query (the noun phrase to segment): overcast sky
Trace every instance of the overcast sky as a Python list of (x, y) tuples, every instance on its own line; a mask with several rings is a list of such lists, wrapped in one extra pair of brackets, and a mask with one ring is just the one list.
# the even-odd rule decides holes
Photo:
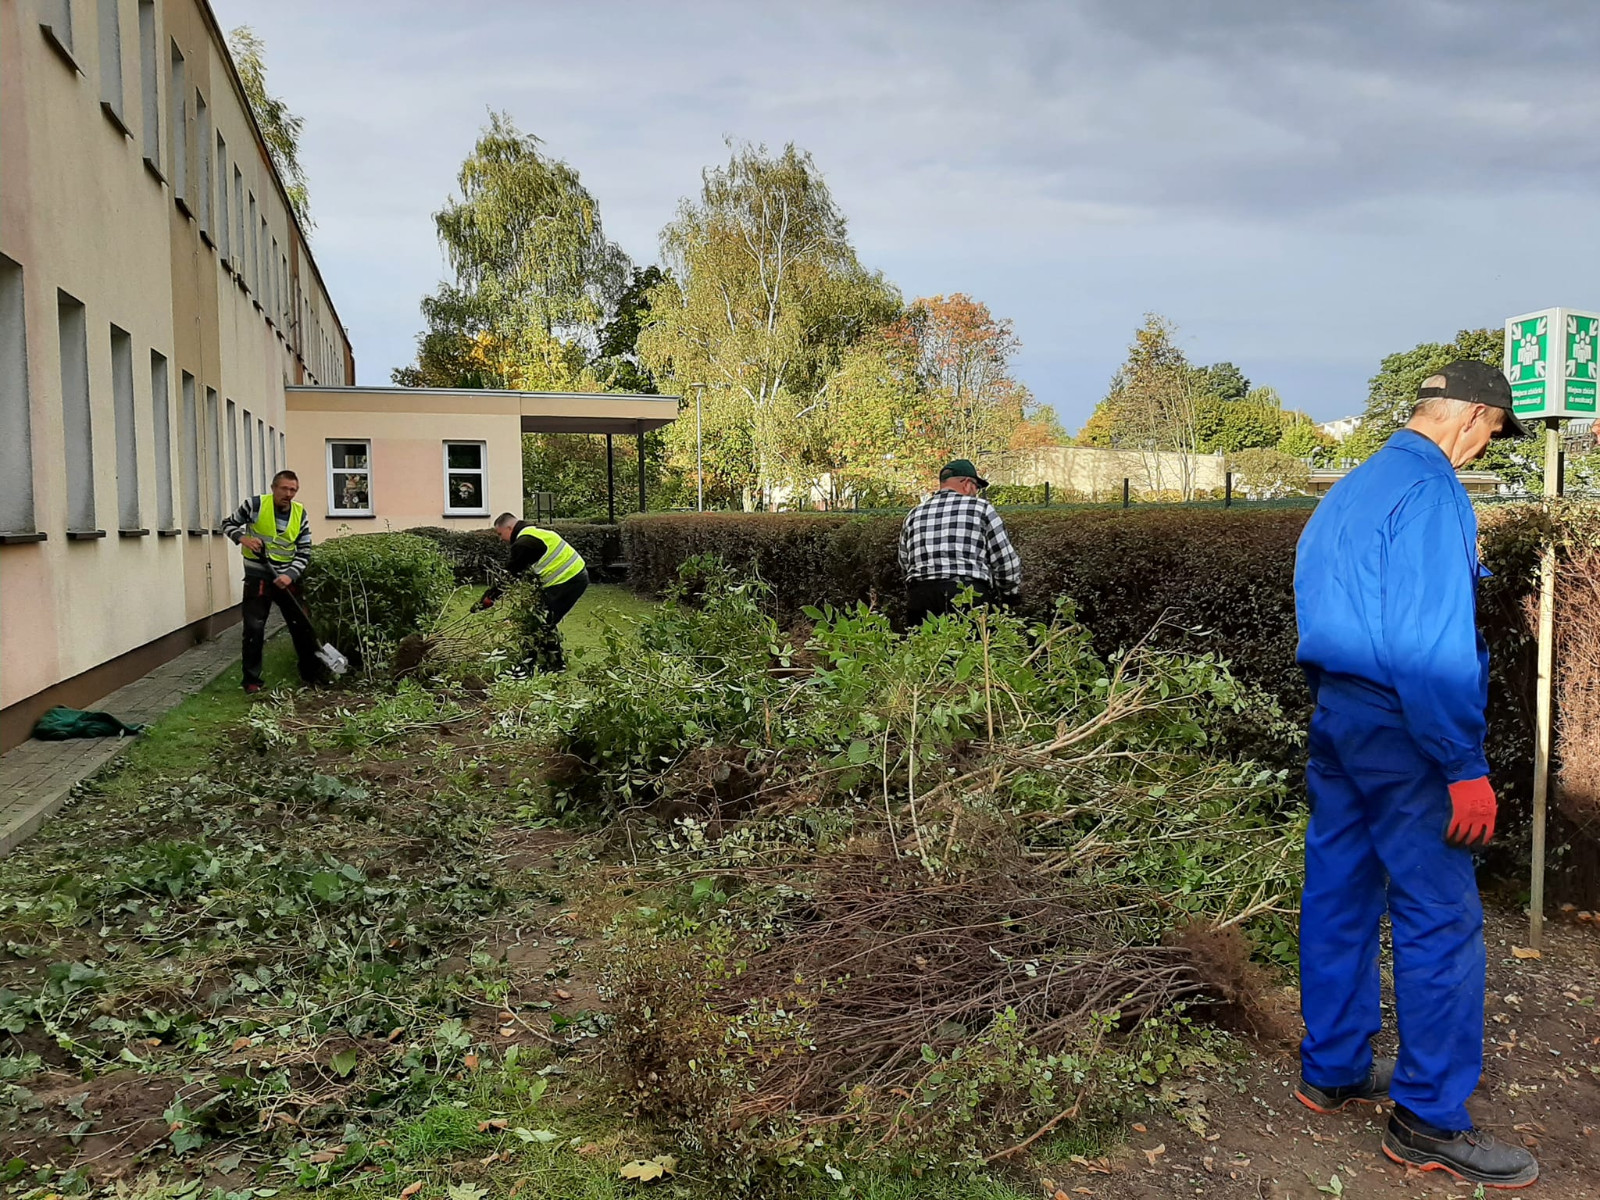
[(270, 87), (307, 121), (302, 148), (315, 220), (314, 251), (354, 343), (360, 383), (382, 383), (413, 354), (420, 298), (444, 273), (431, 221), (490, 108), (502, 109), (576, 168), (600, 204), (606, 231), (640, 264), (656, 260), (659, 231), (731, 138), (809, 149), (843, 210), (860, 256), (913, 296), (966, 291), (1016, 323), (1020, 377), (1074, 429), (1103, 394), (1144, 311), (1172, 319), (1193, 362), (1231, 361), (1321, 420), (1359, 411), (1382, 355), (1539, 307), (1600, 307), (1595, 241), (1600, 159), (1600, 26), (1591, 0), (1102, 0), (935, 2), (497, 2), (493, 0), (211, 0), (225, 29), (247, 21), (266, 39)]

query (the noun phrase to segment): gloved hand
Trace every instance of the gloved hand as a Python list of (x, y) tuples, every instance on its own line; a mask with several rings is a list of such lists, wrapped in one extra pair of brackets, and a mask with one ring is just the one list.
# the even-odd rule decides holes
[(477, 607), (484, 609), (492, 608), (495, 602), (495, 598), (492, 591), (485, 593), (479, 600)]
[(1493, 836), (1497, 807), (1496, 796), (1487, 776), (1450, 784), (1449, 790), (1452, 806), (1452, 818), (1445, 833), (1445, 842), (1451, 846), (1473, 849), (1481, 849), (1489, 844)]

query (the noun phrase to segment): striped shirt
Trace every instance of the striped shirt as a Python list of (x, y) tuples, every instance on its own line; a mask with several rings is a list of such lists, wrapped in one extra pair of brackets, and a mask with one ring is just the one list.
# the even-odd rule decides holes
[(1010, 593), (1021, 587), (1021, 563), (996, 509), (986, 499), (965, 496), (951, 489), (940, 489), (908, 514), (899, 539), (899, 562), (908, 580), (956, 580), (987, 583), (1000, 593)]
[[(244, 558), (245, 578), (270, 579), (285, 573), (298, 582), (308, 565), (312, 544), (308, 512), (302, 516), (301, 526), (293, 558), (285, 567), (260, 559)], [(221, 522), (221, 530), (237, 545), (244, 536), (254, 536), (253, 528), (260, 513), (261, 496), (249, 496), (235, 512)], [(290, 514), (286, 511), (275, 511), (276, 523), (280, 536), (286, 532)]]

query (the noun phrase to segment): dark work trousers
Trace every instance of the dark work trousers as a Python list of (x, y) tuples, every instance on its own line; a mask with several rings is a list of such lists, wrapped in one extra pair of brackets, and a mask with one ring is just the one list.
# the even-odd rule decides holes
[(553, 627), (565, 617), (588, 587), (590, 582), (586, 568), (568, 581), (543, 589), (542, 595), (548, 614), (550, 623)]
[(298, 582), (289, 589), (280, 589), (274, 581), (247, 577), (245, 581), (242, 607), (243, 681), (245, 685), (260, 684), (265, 627), (273, 604), (277, 604), (289, 630), (296, 650), (301, 678), (308, 683), (319, 682), (324, 676), (324, 668), (316, 655), (318, 648), (314, 632), (298, 595)]
[(956, 610), (955, 599), (963, 589), (970, 586), (975, 590), (975, 603), (985, 605), (993, 603), (995, 594), (989, 584), (978, 581), (968, 581), (953, 579), (916, 579), (907, 581), (907, 627), (914, 627), (930, 617), (949, 614)]
[(559, 623), (570, 611), (589, 586), (589, 578), (586, 569), (568, 581), (542, 589), (542, 597), (546, 611), (546, 618), (551, 633), (550, 658), (547, 665), (550, 669), (565, 670), (566, 662), (557, 627)]
[(1391, 921), (1400, 1054), (1389, 1096), (1429, 1123), (1452, 1132), (1472, 1125), (1465, 1103), (1480, 1081), (1483, 1051), (1486, 958), (1482, 912), (1471, 851), (1448, 846), (1442, 838), (1452, 810), (1446, 779), (1391, 714), (1328, 708), (1325, 702), (1311, 718), (1307, 782), (1311, 804), (1300, 934), (1302, 1008), (1307, 1032), (1301, 1051), (1305, 1081), (1325, 1089), (1365, 1082), (1373, 1057), (1371, 1040), (1382, 1024), (1380, 974), (1380, 921), (1386, 909)]

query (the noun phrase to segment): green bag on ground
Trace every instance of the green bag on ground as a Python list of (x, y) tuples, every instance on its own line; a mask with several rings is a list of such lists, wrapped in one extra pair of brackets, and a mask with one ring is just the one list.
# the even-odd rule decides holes
[(33, 737), (43, 740), (65, 740), (77, 738), (135, 735), (144, 729), (143, 725), (126, 723), (108, 712), (86, 711), (57, 706), (47, 711), (33, 728)]

